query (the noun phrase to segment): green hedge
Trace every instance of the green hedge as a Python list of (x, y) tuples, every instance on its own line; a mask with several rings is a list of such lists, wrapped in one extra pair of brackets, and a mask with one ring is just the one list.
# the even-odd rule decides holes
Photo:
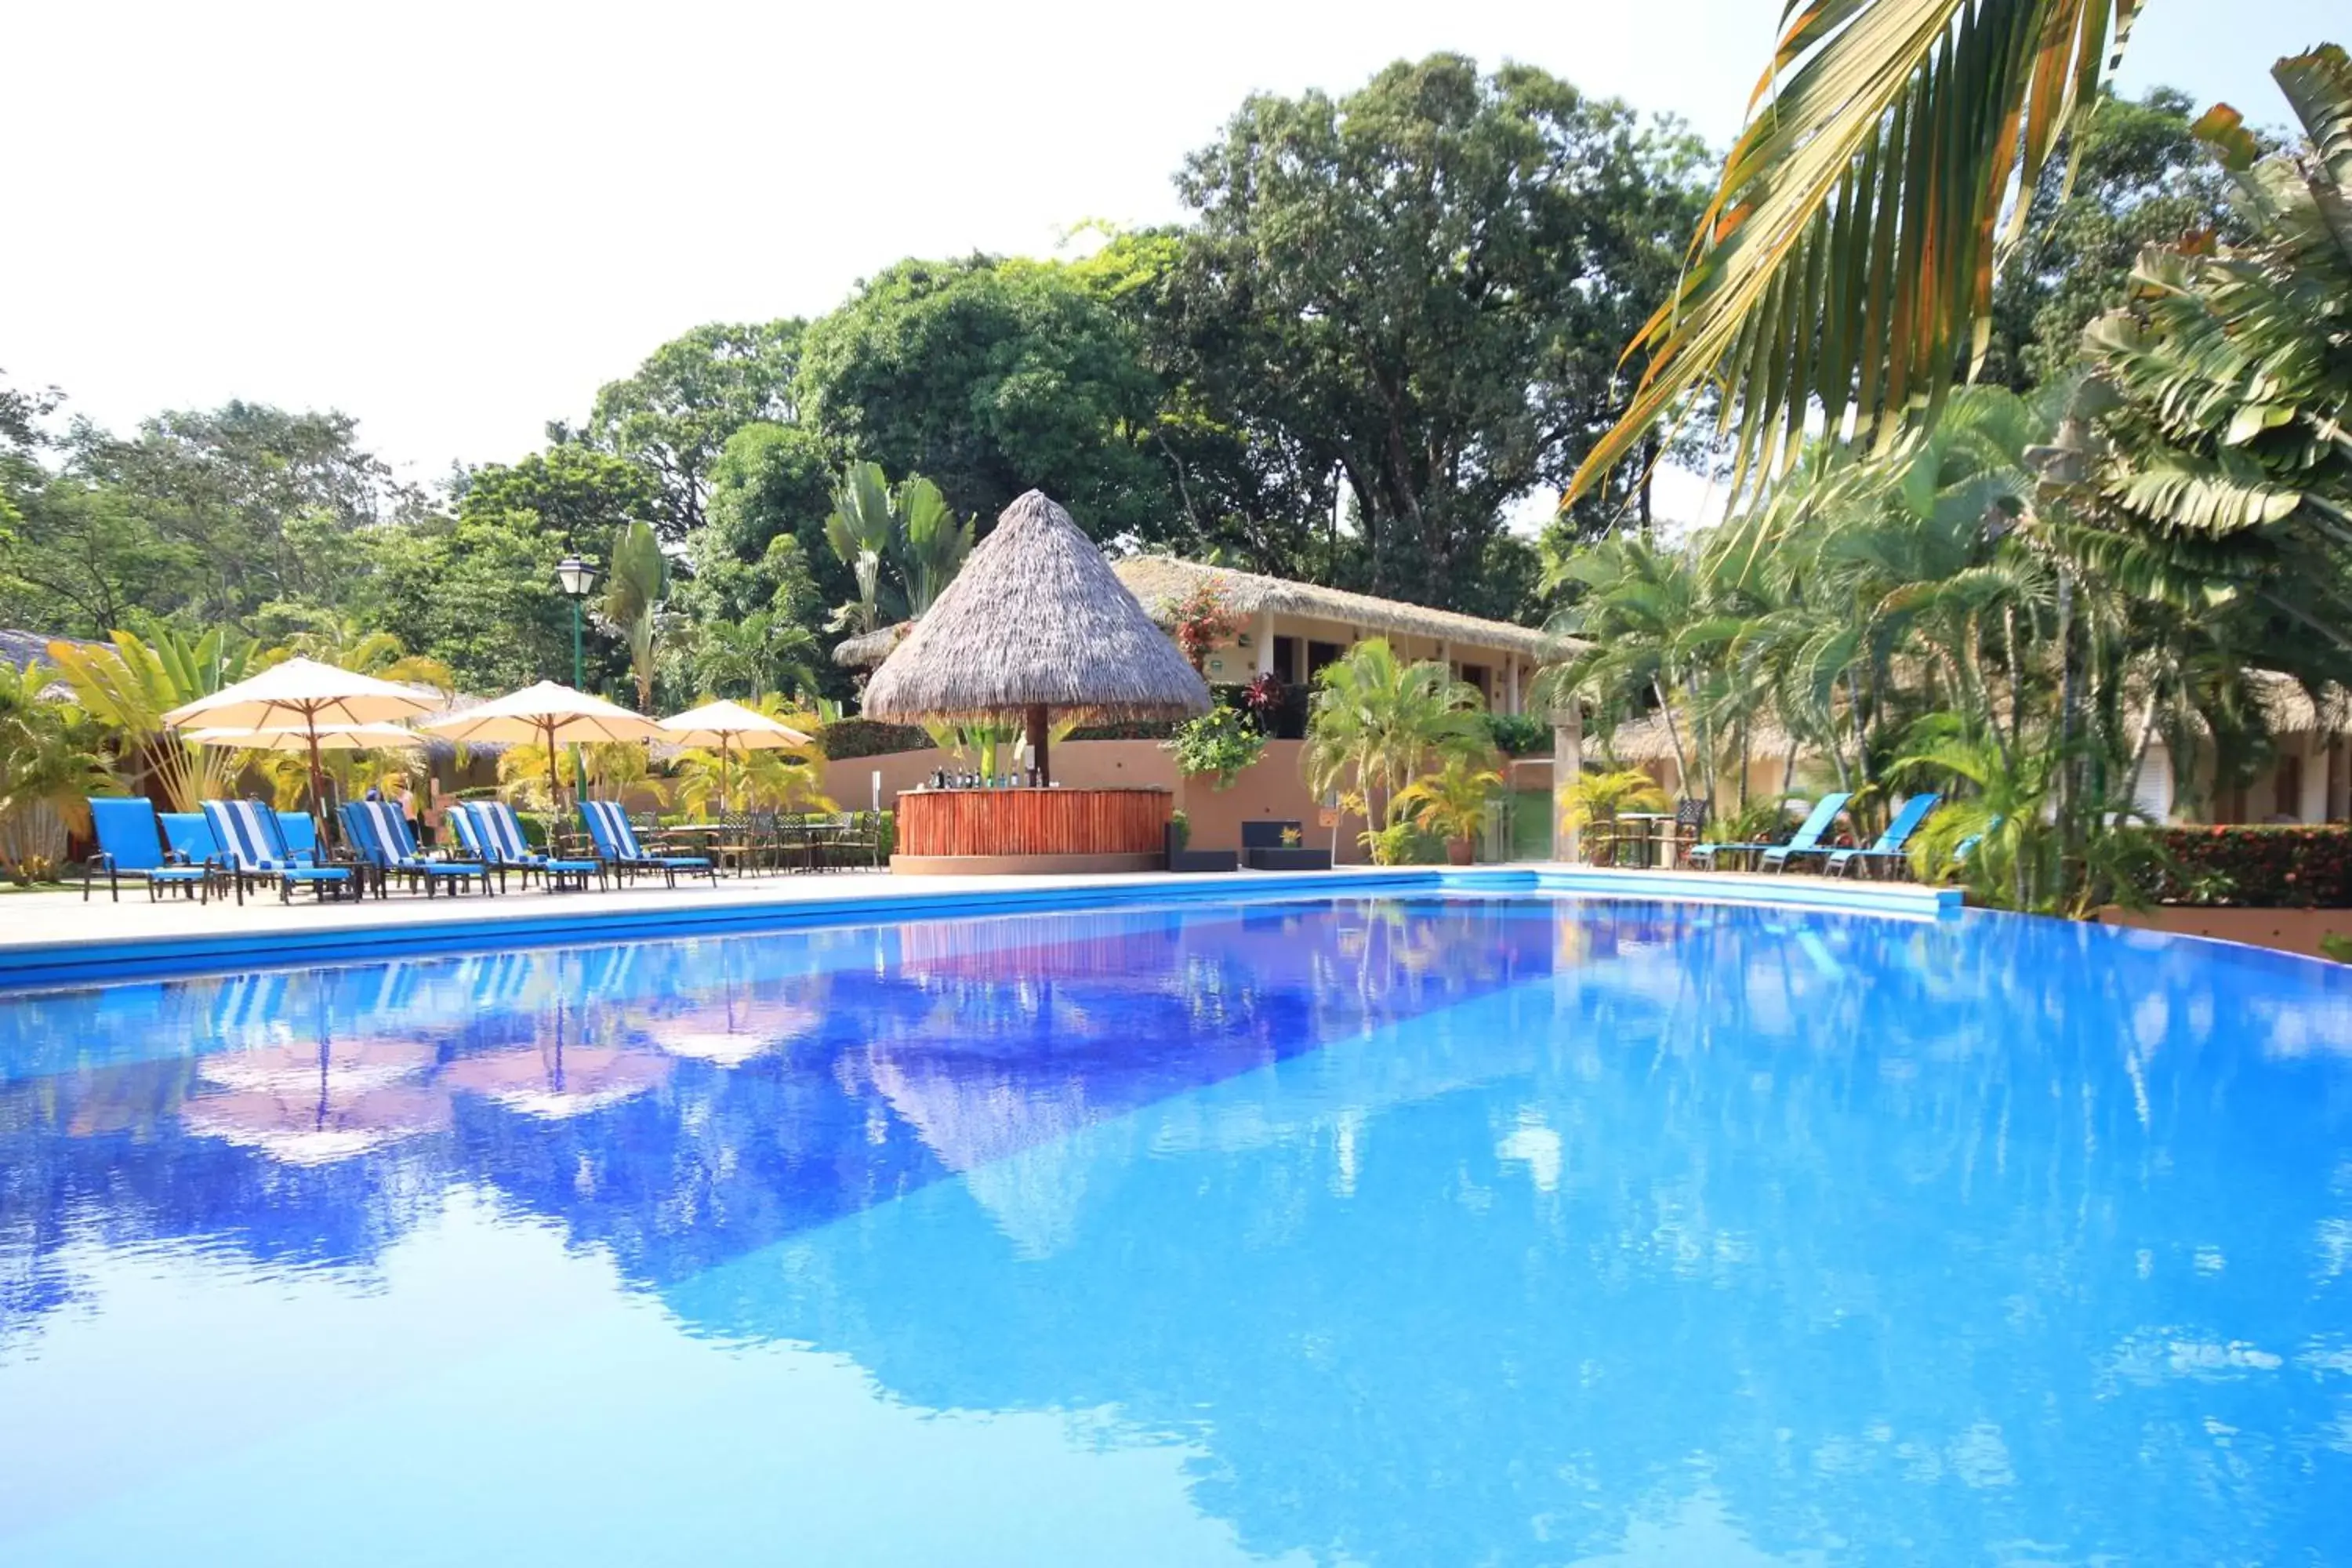
[(2352, 908), (2352, 829), (2343, 826), (2230, 826), (2148, 829), (2174, 864), (2153, 878), (2146, 891), (2159, 903), (2246, 908)]
[(927, 749), (932, 744), (929, 733), (919, 728), (854, 717), (838, 720), (819, 728), (813, 740), (827, 760), (842, 760)]
[(1554, 735), (1549, 724), (1532, 715), (1507, 715), (1488, 711), (1482, 716), (1496, 748), (1509, 757), (1549, 756), (1552, 752)]

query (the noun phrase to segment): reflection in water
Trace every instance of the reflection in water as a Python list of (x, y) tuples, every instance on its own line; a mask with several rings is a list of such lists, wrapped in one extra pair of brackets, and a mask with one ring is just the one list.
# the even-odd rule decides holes
[(173, 1247), (232, 1259), (255, 1290), (301, 1273), (410, 1300), (393, 1247), (455, 1248), (442, 1216), (488, 1199), (502, 1237), (466, 1269), (543, 1269), (526, 1237), (551, 1226), (715, 1354), (847, 1356), (882, 1400), (935, 1412), (1086, 1415), (1091, 1446), (1182, 1450), (1184, 1495), (1246, 1554), (1370, 1563), (2337, 1560), (2352, 1542), (2327, 1500), (2352, 1480), (2352, 988), (2338, 971), (2252, 952), (1991, 916), (1931, 924), (1692, 907), (1458, 900), (1049, 916), (485, 956), (58, 994), (0, 1007), (0, 1402), (68, 1320), (104, 1342), (110, 1261)]

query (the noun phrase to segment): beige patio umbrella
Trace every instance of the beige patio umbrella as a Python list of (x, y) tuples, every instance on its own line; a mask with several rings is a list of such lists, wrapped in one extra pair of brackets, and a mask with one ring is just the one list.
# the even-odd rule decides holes
[(163, 721), (170, 726), (245, 730), (282, 729), (302, 732), (309, 753), (312, 814), (324, 825), (319, 738), (320, 727), (384, 723), (427, 712), (441, 703), (439, 696), (308, 658), (296, 658), (163, 714)]
[(299, 728), (207, 728), (186, 732), (184, 738), (194, 743), (260, 752), (300, 752), (314, 742), (319, 751), (368, 751), (425, 745), (425, 738), (404, 726), (390, 723), (320, 725), (314, 731)]
[(658, 721), (667, 739), (677, 745), (718, 750), (721, 759), (721, 809), (728, 795), (731, 745), (745, 749), (782, 749), (811, 744), (809, 736), (764, 713), (734, 701), (722, 699)]
[(559, 742), (648, 741), (669, 738), (657, 723), (618, 705), (557, 682), (542, 681), (492, 700), (458, 711), (421, 721), (419, 728), (460, 742), (542, 743), (547, 750), (551, 792), (561, 798), (554, 758)]
[(866, 692), (862, 711), (871, 718), (908, 723), (927, 720), (1024, 723), (1041, 779), (1051, 782), (1046, 750), (1049, 716), (1056, 711), (1084, 723), (1189, 717), (1208, 711), (1212, 700), (1202, 679), (1115, 574), (1098, 547), (1079, 530), (1066, 510), (1035, 489), (1006, 507), (993, 532), (975, 548), (958, 574), (876, 672)]

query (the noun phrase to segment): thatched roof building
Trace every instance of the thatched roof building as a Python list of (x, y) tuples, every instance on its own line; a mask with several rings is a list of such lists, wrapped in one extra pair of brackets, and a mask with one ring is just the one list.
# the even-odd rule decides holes
[(863, 710), (869, 717), (903, 722), (928, 719), (988, 721), (1029, 716), (1040, 709), (1092, 722), (1185, 717), (1207, 711), (1211, 700), (1205, 683), (1118, 579), (1100, 552), (1057, 503), (1034, 489), (1013, 501), (931, 608), (886, 658), (864, 694)]
[(1367, 635), (1414, 637), (1507, 650), (1538, 660), (1559, 658), (1572, 644), (1539, 630), (1432, 607), (1159, 555), (1143, 555), (1119, 560), (1113, 568), (1118, 578), (1158, 621), (1167, 625), (1178, 605), (1202, 585), (1215, 588), (1232, 610), (1247, 617), (1270, 614), (1299, 616), (1361, 629)]
[[(1594, 745), (1622, 763), (1638, 763), (1675, 761), (1676, 731), (1669, 728), (1663, 714), (1654, 711), (1621, 722), (1606, 733), (1593, 732)], [(1811, 744), (1795, 740), (1773, 720), (1766, 716), (1755, 723), (1747, 740), (1750, 757), (1782, 757), (1794, 747), (1801, 757), (1811, 758), (1818, 752)], [(1681, 751), (1685, 756), (1696, 752), (1698, 738), (1688, 717), (1676, 716)], [(1737, 732), (1718, 726), (1714, 738), (1719, 756), (1728, 756), (1738, 750)]]

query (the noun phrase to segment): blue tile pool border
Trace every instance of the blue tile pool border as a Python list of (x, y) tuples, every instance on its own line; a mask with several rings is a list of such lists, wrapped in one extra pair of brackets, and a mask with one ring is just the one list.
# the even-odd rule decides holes
[(459, 919), (240, 931), (230, 928), (147, 937), (0, 945), (0, 991), (92, 984), (122, 979), (555, 944), (576, 944), (941, 918), (1123, 907), (1413, 893), (1495, 894), (1548, 892), (1630, 900), (1748, 904), (1927, 918), (1958, 914), (1963, 903), (1958, 889), (1792, 879), (1787, 881), (1556, 868), (1412, 868), (1390, 870), (1166, 879), (1146, 881), (926, 890), (911, 880), (904, 892), (699, 903), (692, 888), (679, 888), (675, 903), (600, 910), (570, 898), (533, 904), (530, 913), (476, 912)]

